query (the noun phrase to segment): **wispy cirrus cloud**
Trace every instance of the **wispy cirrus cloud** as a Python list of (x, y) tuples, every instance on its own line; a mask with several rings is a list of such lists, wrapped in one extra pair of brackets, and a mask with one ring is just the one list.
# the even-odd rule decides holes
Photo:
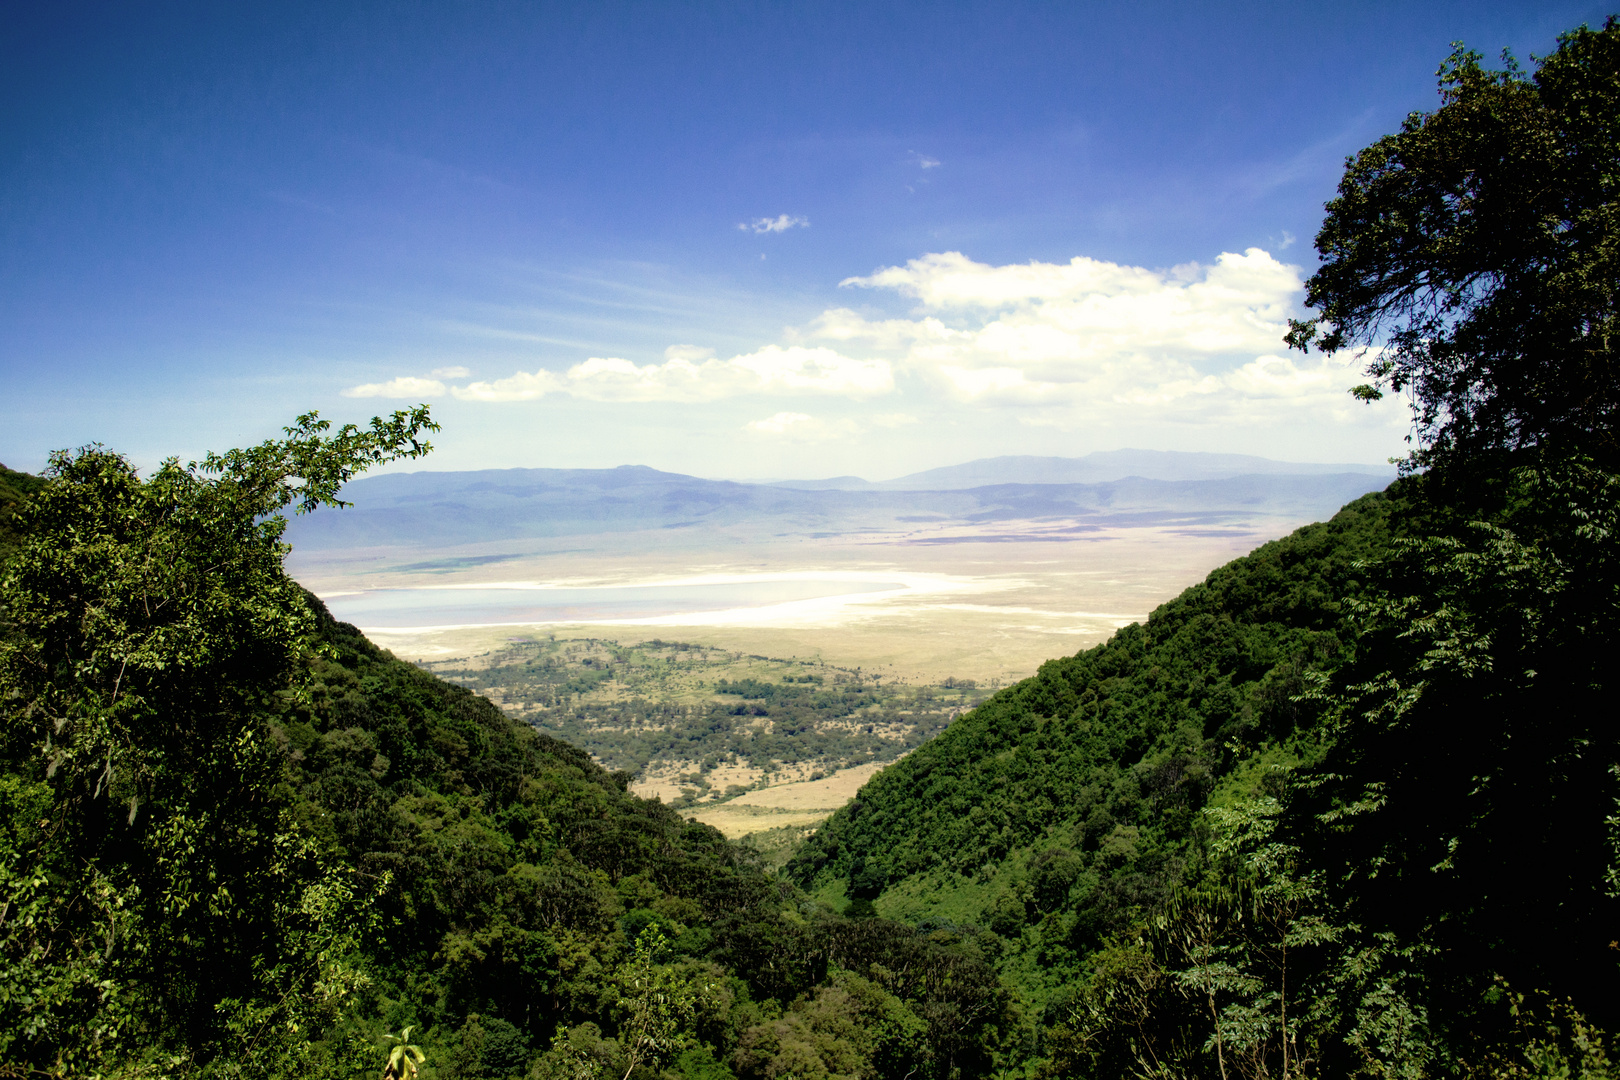
[(370, 383), (354, 386), (341, 391), (342, 396), (353, 398), (385, 398), (408, 399), (443, 395), (446, 390), (445, 384), (437, 379), (433, 379), (410, 376), (403, 376), (379, 383)]
[(774, 218), (762, 217), (752, 221), (739, 223), (737, 229), (757, 234), (780, 233), (796, 227), (809, 228), (810, 222), (805, 217), (782, 214)]
[(823, 442), (834, 439), (850, 437), (859, 433), (861, 425), (851, 418), (828, 421), (804, 413), (783, 411), (762, 419), (748, 422), (743, 428), (751, 434), (770, 437), (782, 437), (795, 442)]

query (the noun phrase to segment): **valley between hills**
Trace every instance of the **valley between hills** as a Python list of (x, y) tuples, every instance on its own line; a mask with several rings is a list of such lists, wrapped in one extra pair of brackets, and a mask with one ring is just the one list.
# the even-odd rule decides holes
[[(776, 863), (885, 765), (897, 760), (987, 693), (1030, 676), (1045, 662), (1097, 645), (1223, 564), (1388, 481), (1384, 469), (1301, 465), (1235, 456), (1124, 451), (1078, 459), (991, 459), (874, 486), (851, 478), (801, 486), (731, 484), (638, 469), (394, 475), (358, 481), (347, 490), (354, 508), (293, 521), (291, 572), (392, 653), (486, 695), (512, 715), (588, 749), (604, 767), (634, 773), (632, 789), (756, 846)], [(796, 748), (763, 758), (731, 746), (723, 761), (687, 749), (698, 741), (672, 736), (655, 752), (626, 756), (623, 735), (649, 706), (689, 710), (658, 722), (673, 736), (709, 725), (708, 709), (738, 707), (715, 686), (744, 679), (791, 680), (809, 671), (860, 683), (873, 698), (879, 745), (856, 755), (822, 749), (828, 730), (869, 719), (833, 706), (782, 743)], [(781, 582), (831, 581), (829, 596), (728, 607), (729, 600), (651, 616), (589, 610), (592, 591), (621, 596), (678, 582)], [(546, 598), (561, 591), (581, 601), (584, 613), (547, 612), (542, 623), (498, 607), (351, 615), (345, 607), (356, 596), (466, 594)], [(531, 682), (536, 662), (577, 690), (562, 704)], [(470, 620), (453, 625), (388, 625), (425, 619)], [(869, 580), (876, 592), (838, 593)]]

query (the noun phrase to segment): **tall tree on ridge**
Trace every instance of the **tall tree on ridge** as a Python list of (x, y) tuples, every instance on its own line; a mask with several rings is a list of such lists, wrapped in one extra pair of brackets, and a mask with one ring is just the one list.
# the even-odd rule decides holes
[(1321, 314), (1293, 324), (1287, 342), (1297, 348), (1365, 349), (1370, 383), (1353, 392), (1372, 400), (1386, 389), (1410, 394), (1421, 461), (1506, 449), (1575, 446), (1610, 457), (1620, 450), (1620, 138), (1620, 29), (1612, 16), (1601, 30), (1582, 28), (1561, 36), (1558, 49), (1527, 75), (1508, 56), (1504, 71), (1485, 70), (1478, 55), (1458, 47), (1440, 70), (1442, 106), (1432, 113), (1414, 113), (1393, 133), (1351, 157), (1316, 243), (1324, 262), (1307, 283), (1306, 303)]

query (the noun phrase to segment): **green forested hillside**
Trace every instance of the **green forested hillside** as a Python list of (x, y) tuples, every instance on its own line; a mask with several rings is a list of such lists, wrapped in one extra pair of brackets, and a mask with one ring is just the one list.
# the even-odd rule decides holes
[[(895, 979), (886, 984), (923, 1012), (964, 991), (982, 995), (990, 1016), (996, 1013), (996, 980), (971, 949), (897, 927), (883, 927), (873, 940), (848, 934), (843, 921), (769, 880), (744, 849), (660, 804), (626, 794), (627, 773), (607, 774), (583, 751), (511, 720), (487, 700), (388, 656), (347, 625), (324, 621), (322, 634), (336, 654), (313, 661), (312, 680), (270, 732), (286, 749), (297, 810), (310, 829), (369, 879), (392, 878), (378, 900), (388, 931), (367, 950), (376, 965), (376, 1008), (392, 1027), (421, 1024), (447, 1049), (437, 1057), (438, 1076), (501, 1076), (528, 1071), (558, 1028), (590, 1023), (614, 1035), (615, 977), (642, 930), (654, 925), (669, 939), (661, 959), (712, 990), (701, 1004), (703, 1045), (693, 1045), (708, 1072), (722, 1075), (746, 1035), (760, 1069), (771, 1062), (754, 1044), (765, 1035), (756, 1028), (817, 987), (844, 986), (873, 961), (895, 956), (952, 970), (964, 984), (955, 991)], [(869, 1004), (911, 1015), (879, 982), (837, 1007), (817, 997), (825, 1023), (852, 1023)], [(936, 1040), (947, 1057), (969, 1058), (982, 1051), (916, 1022), (914, 1053), (925, 1054)], [(474, 1043), (494, 1039), (499, 1051)]]
[[(996, 695), (880, 776), (808, 843), (781, 882), (716, 832), (626, 792), (627, 780), (469, 691), (381, 652), (280, 573), (279, 522), (265, 514), (264, 462), (344, 453), (313, 436), (238, 457), (241, 480), (168, 465), (146, 480), (105, 450), (60, 456), (21, 508), (21, 547), (3, 563), (4, 770), (0, 780), (0, 1062), (60, 1076), (347, 1076), (376, 1067), (390, 1034), (408, 1028), (430, 1078), (938, 1078), (982, 1076), (1264, 1075), (1286, 1055), (1290, 1074), (1562, 1075), (1605, 1076), (1602, 936), (1615, 909), (1602, 815), (1613, 805), (1614, 736), (1596, 719), (1615, 588), (1620, 481), (1583, 465), (1525, 464), (1492, 490), (1493, 521), (1476, 524), (1435, 499), (1438, 481), (1416, 476), (1228, 565), (1111, 640)], [(1518, 720), (1541, 698), (1544, 671), (1577, 707), (1528, 728)], [(761, 686), (727, 684), (743, 702)]]
[(1012, 1025), (1012, 1008), (974, 934), (841, 917), (765, 874), (745, 849), (625, 790), (628, 775), (604, 772), (586, 753), (505, 716), (493, 703), (379, 651), (282, 574), (279, 508), (293, 501), (330, 501), (350, 471), (413, 450), (423, 411), (333, 433), (309, 415), (280, 440), (187, 467), (168, 461), (146, 478), (102, 448), (59, 454), (19, 509), (20, 546), (0, 563), (0, 702), (0, 1074), (88, 1077), (377, 1075), (387, 1046), (407, 1038), (425, 1078), (774, 1077), (982, 1075)]
[[(628, 780), (470, 691), (380, 651), (282, 574), (275, 469), (353, 452), (306, 427), (209, 472), (170, 463), (147, 479), (103, 449), (61, 455), (19, 501), (18, 547), (4, 562), (0, 671), (6, 701), (0, 805), (0, 1063), (58, 1076), (351, 1076), (377, 1067), (389, 1038), (409, 1027), (426, 1079), (638, 1080), (946, 1080), (977, 1076), (1265, 1075), (1287, 1053), (1291, 1075), (1552, 1075), (1572, 1062), (1605, 1077), (1595, 959), (1615, 905), (1603, 888), (1614, 737), (1591, 734), (1612, 599), (1620, 484), (1583, 466), (1524, 467), (1490, 490), (1495, 524), (1477, 525), (1435, 497), (1438, 480), (1414, 476), (1228, 565), (1112, 639), (997, 694), (879, 776), (807, 843), (780, 881), (715, 831), (627, 793)], [(1513, 725), (1540, 692), (1537, 671), (1579, 691), (1586, 704), (1530, 730)], [(720, 688), (743, 703), (816, 685), (734, 682)], [(1534, 1058), (1554, 1071), (1512, 1072)]]
[(908, 923), (982, 926), (982, 946), (1023, 1003), (1027, 1025), (1017, 1056), (1046, 1076), (1272, 1075), (1287, 1060), (1291, 1075), (1613, 1076), (1606, 1039), (1620, 1014), (1612, 989), (1620, 961), (1611, 940), (1620, 902), (1615, 808), (1620, 805), (1620, 736), (1609, 703), (1620, 566), (1620, 477), (1584, 463), (1523, 454), (1464, 512), (1450, 473), (1412, 478), (1228, 565), (1111, 640), (998, 694), (872, 782), (800, 849), (787, 872), (813, 894)]
[(1346, 606), (1361, 590), (1365, 561), (1387, 550), (1394, 495), (1379, 493), (1356, 500), (1328, 522), (1311, 525), (1227, 565), (1101, 646), (1043, 666), (1037, 676), (1000, 692), (907, 758), (883, 771), (806, 843), (787, 871), (803, 888), (875, 903), (878, 912), (913, 918), (933, 915), (987, 926), (997, 935), (1005, 966), (1039, 1007), (1066, 995), (1103, 942), (1157, 909), (1196, 870), (1205, 837), (1202, 808), (1249, 798), (1280, 779), (1274, 769), (1310, 760), (1318, 753), (1317, 707), (1298, 699), (1311, 688), (1307, 673), (1331, 671), (1351, 655)]
[(1391, 499), (1359, 501), (1338, 518), (1238, 561), (1109, 642), (1002, 693), (872, 784), (790, 864), (796, 879), (827, 896), (850, 893), (852, 909), (986, 922), (1001, 967), (1042, 1009), (1030, 1060), (1042, 1075), (1098, 1077), (1615, 1077), (1620, 1012), (1620, 725), (1614, 720), (1614, 654), (1620, 639), (1620, 246), (1620, 16), (1561, 35), (1556, 52), (1494, 71), (1460, 45), (1440, 68), (1440, 105), (1351, 157), (1315, 244), (1323, 262), (1305, 286), (1313, 318), (1292, 321), (1286, 343), (1302, 351), (1359, 349), (1369, 382), (1351, 391), (1364, 402), (1402, 393), (1412, 407), (1412, 449)]

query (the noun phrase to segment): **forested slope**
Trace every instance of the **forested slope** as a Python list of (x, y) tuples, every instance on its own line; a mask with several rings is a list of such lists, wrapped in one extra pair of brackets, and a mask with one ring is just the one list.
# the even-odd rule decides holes
[[(606, 773), (582, 750), (510, 719), (487, 700), (381, 652), (352, 627), (323, 618), (321, 634), (333, 655), (314, 660), (313, 678), (271, 730), (287, 751), (288, 777), (300, 815), (345, 861), (376, 882), (390, 875), (379, 904), (392, 931), (369, 944), (381, 995), (375, 1004), (392, 1025), (425, 1024), (444, 1048), (440, 1076), (502, 1076), (526, 1072), (557, 1029), (591, 1023), (613, 1034), (616, 966), (629, 959), (641, 930), (654, 924), (669, 940), (662, 959), (709, 983), (713, 994), (700, 1005), (699, 1064), (720, 1075), (748, 1032), (829, 980), (829, 970), (887, 960), (955, 973), (955, 990), (917, 979), (890, 987), (969, 1026), (964, 1033), (915, 1021), (911, 1052), (926, 1055), (932, 1044), (964, 1065), (985, 1052), (963, 1040), (1000, 1012), (995, 976), (972, 952), (889, 924), (849, 925), (765, 876), (747, 850), (659, 803), (627, 794), (628, 773)], [(862, 1005), (847, 1003), (846, 1016), (822, 1002), (829, 1023), (858, 1020)], [(864, 996), (907, 1014), (908, 1008), (875, 985)]]
[(1035, 1057), (1049, 1076), (1615, 1077), (1620, 969), (1620, 726), (1614, 722), (1613, 658), (1620, 635), (1620, 322), (1620, 186), (1620, 16), (1560, 35), (1557, 51), (1492, 71), (1460, 44), (1439, 69), (1440, 104), (1350, 158), (1315, 245), (1322, 262), (1305, 285), (1310, 318), (1290, 321), (1286, 344), (1303, 352), (1357, 350), (1368, 382), (1350, 391), (1363, 402), (1403, 394), (1411, 408), (1411, 445), (1395, 501), (1355, 503), (1346, 514), (1239, 561), (1113, 640), (1002, 694), (873, 783), (791, 866), (800, 881), (833, 896), (844, 886), (881, 912), (983, 918), (1004, 942), (1001, 969), (1048, 1004)]
[(1378, 492), (1351, 503), (1327, 522), (1311, 525), (1229, 564), (1100, 646), (1044, 665), (1036, 676), (998, 693), (907, 758), (880, 773), (801, 848), (787, 872), (805, 888), (876, 901), (878, 910), (917, 916), (938, 913), (991, 926), (1006, 942), (1009, 963), (1038, 998), (1078, 977), (1077, 962), (1170, 895), (1199, 857), (1200, 811), (1207, 803), (1248, 797), (1265, 787), (1272, 766), (1309, 760), (1317, 751), (1316, 710), (1298, 698), (1309, 689), (1306, 671), (1330, 671), (1349, 657), (1351, 642), (1344, 631), (1347, 603), (1361, 591), (1362, 563), (1387, 549), (1394, 496)]
[(607, 774), (584, 751), (512, 721), (488, 701), (382, 653), (352, 627), (325, 619), (321, 634), (332, 653), (312, 660), (312, 678), (269, 729), (286, 750), (287, 778), (301, 817), (334, 851), (372, 880), (391, 876), (380, 902), (395, 929), (374, 945), (392, 970), (417, 974), (416, 994), (431, 985), (418, 1021), (471, 1011), (516, 1018), (577, 1007), (590, 993), (574, 985), (583, 956), (559, 956), (558, 935), (585, 935), (603, 960), (618, 951), (618, 918), (635, 908), (642, 924), (657, 914), (679, 935), (687, 923), (710, 923), (747, 913), (769, 919), (780, 905), (777, 890), (713, 829), (686, 821), (665, 806), (626, 794), (624, 774)]
[(16, 520), (22, 504), (29, 494), (38, 489), (41, 483), (40, 479), (30, 474), (13, 471), (0, 464), (0, 559), (16, 547), (19, 539)]
[[(16, 548), (0, 559), (0, 1036), (0, 1073), (64, 1076), (375, 1076), (391, 1036), (408, 1027), (426, 1079), (600, 1076), (699, 1078), (848, 1075), (939, 1078), (985, 1073), (1012, 1020), (1011, 1003), (972, 935), (839, 916), (764, 873), (752, 854), (662, 805), (627, 793), (627, 774), (605, 772), (582, 750), (542, 734), (474, 694), (380, 651), (282, 574), (277, 509), (290, 490), (328, 499), (351, 462), (386, 456), (413, 436), (409, 416), (331, 437), (309, 416), (282, 441), (185, 469), (172, 461), (143, 478), (121, 457), (98, 448), (56, 456), (44, 481), (21, 481)], [(276, 489), (294, 466), (308, 482)]]

